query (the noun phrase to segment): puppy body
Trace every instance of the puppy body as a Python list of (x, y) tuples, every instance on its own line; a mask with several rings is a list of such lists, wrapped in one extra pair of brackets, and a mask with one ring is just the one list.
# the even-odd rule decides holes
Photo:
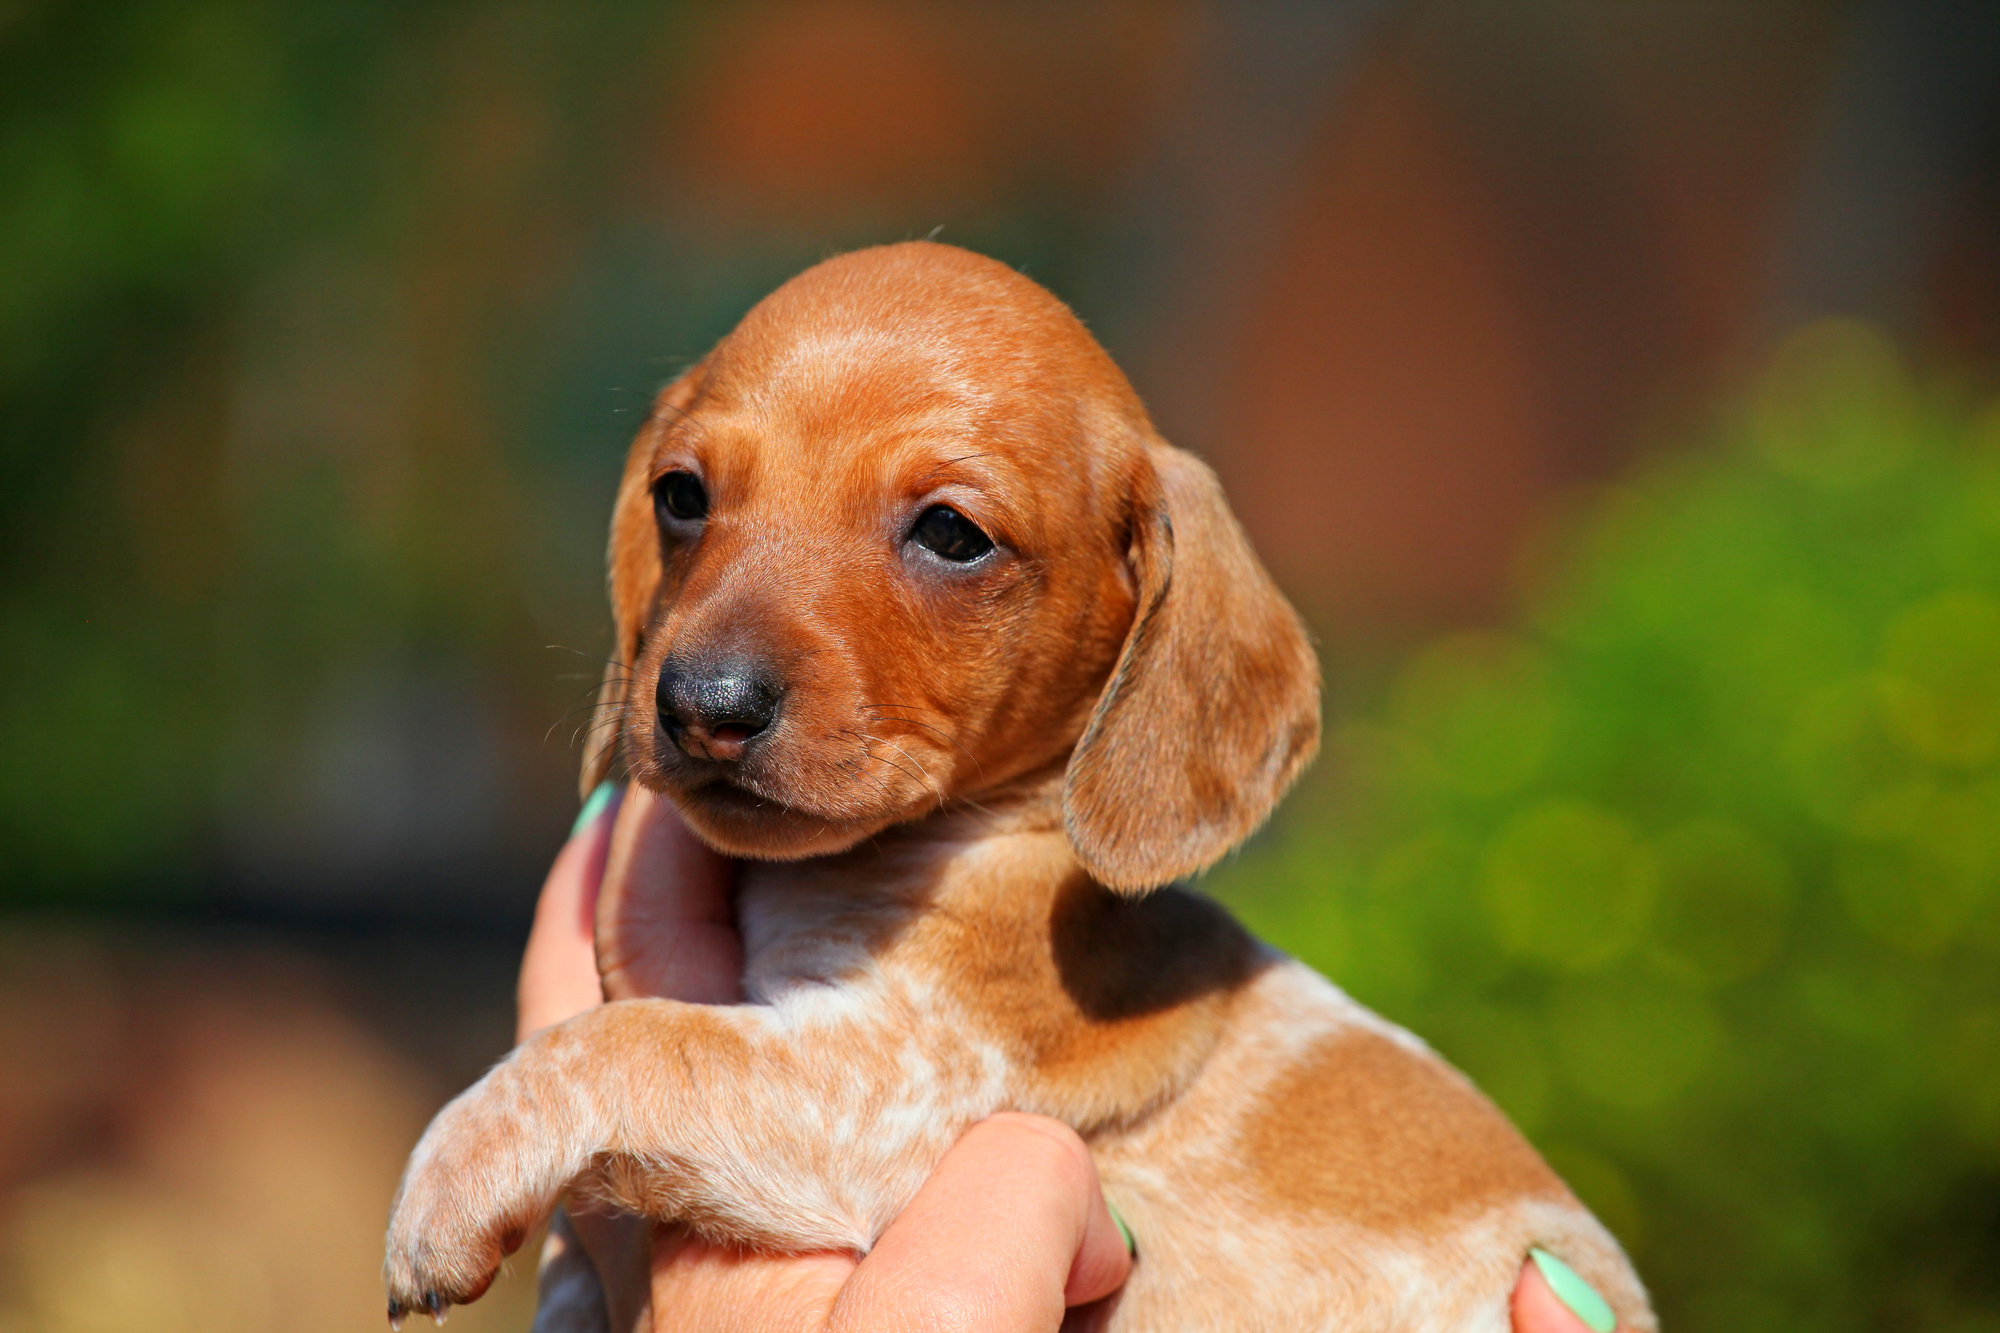
[(783, 288), (679, 385), (634, 448), (613, 530), (613, 594), (629, 676), (606, 685), (634, 777), (672, 795), (697, 833), (746, 861), (737, 901), (749, 1005), (622, 999), (532, 1039), (441, 1113), (415, 1152), (393, 1213), (385, 1271), (393, 1311), (468, 1299), (568, 1188), (731, 1242), (774, 1251), (867, 1250), (965, 1127), (998, 1110), (1038, 1111), (1076, 1127), (1140, 1245), (1131, 1281), (1093, 1317), (1117, 1329), (1506, 1329), (1509, 1294), (1529, 1245), (1556, 1252), (1607, 1296), (1626, 1329), (1653, 1328), (1643, 1292), (1617, 1246), (1490, 1104), (1416, 1040), (1249, 936), (1209, 900), (1167, 883), (1212, 861), (1256, 825), (1313, 749), (1318, 679), (1302, 632), (1243, 542), (1205, 468), (1158, 442), (1121, 375), (1054, 298), (1002, 267), (946, 247), (913, 244), (833, 260)]

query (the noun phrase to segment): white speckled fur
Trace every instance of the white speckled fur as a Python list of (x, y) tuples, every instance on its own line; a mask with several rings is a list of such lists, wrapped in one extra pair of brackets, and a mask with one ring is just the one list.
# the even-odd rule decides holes
[[(907, 897), (890, 892), (867, 912), (778, 873), (746, 885), (742, 911), (753, 950), (746, 970), (760, 1003), (720, 1008), (657, 1000), (618, 1001), (530, 1041), (444, 1110), (416, 1149), (389, 1236), (391, 1287), (418, 1309), (427, 1290), (474, 1291), (498, 1255), (498, 1236), (532, 1226), (572, 1184), (650, 1217), (692, 1219), (711, 1236), (777, 1250), (867, 1250), (963, 1129), (999, 1109), (1062, 1111), (1035, 1096), (1025, 1069), (917, 955), (864, 941), (913, 910)], [(1300, 1328), (1501, 1330), (1519, 1257), (1530, 1243), (1558, 1248), (1644, 1330), (1644, 1298), (1612, 1239), (1577, 1205), (1525, 1200), (1468, 1214), (1446, 1229), (1398, 1239), (1330, 1217), (1300, 1219), (1242, 1186), (1241, 1126), (1270, 1087), (1323, 1042), (1360, 1030), (1432, 1062), (1428, 1048), (1300, 965), (1267, 952), (1262, 969), (1234, 1001), (1233, 1021), (1171, 1102), (1131, 1123), (1085, 1125), (1108, 1192), (1142, 1239), (1142, 1260), (1108, 1319), (1117, 1330)], [(1255, 1273), (1253, 1300), (1244, 1291), (1230, 1274)]]

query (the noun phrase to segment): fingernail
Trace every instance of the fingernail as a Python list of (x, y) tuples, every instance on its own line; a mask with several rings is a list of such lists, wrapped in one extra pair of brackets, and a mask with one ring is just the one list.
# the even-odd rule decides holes
[(1564, 1262), (1539, 1247), (1530, 1248), (1530, 1256), (1557, 1297), (1595, 1333), (1613, 1333), (1616, 1323), (1614, 1312), (1601, 1295)]
[(1130, 1228), (1119, 1212), (1107, 1197), (1105, 1201), (1109, 1215), (1124, 1241), (1129, 1255), (1136, 1257), (1136, 1241)]
[(618, 790), (617, 784), (611, 780), (600, 784), (585, 801), (569, 834), (572, 839), (585, 830), (604, 810)]

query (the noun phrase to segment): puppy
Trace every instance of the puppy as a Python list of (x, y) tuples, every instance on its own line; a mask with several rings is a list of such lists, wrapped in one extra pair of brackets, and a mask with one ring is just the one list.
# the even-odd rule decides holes
[[(866, 1251), (965, 1127), (1002, 1108), (1052, 1115), (1082, 1133), (1142, 1256), (1107, 1317), (1115, 1330), (1500, 1330), (1528, 1247), (1553, 1251), (1604, 1294), (1627, 1330), (1655, 1328), (1642, 1288), (1617, 1245), (1490, 1103), (1418, 1041), (1247, 934), (1212, 902), (1174, 885), (1213, 863), (1258, 826), (1317, 746), (1318, 676), (1306, 634), (1254, 556), (1206, 467), (1160, 440), (1123, 375), (1062, 303), (1006, 266), (950, 247), (916, 242), (828, 260), (782, 286), (661, 397), (631, 451), (613, 515), (610, 585), (625, 671), (606, 680), (618, 748), (633, 779), (669, 796), (701, 839), (745, 861), (737, 903), (748, 1005), (618, 1000), (531, 1039), (440, 1113), (414, 1152), (392, 1212), (385, 1272), (392, 1315), (470, 1300), (567, 1189), (761, 1251)], [(585, 789), (614, 761), (609, 744), (588, 755)]]

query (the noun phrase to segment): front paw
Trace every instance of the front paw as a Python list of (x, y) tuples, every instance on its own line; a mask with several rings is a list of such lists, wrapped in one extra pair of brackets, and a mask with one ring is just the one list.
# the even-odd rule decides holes
[(487, 1290), (502, 1261), (550, 1211), (571, 1174), (556, 1131), (523, 1112), (523, 1100), (504, 1077), (509, 1071), (504, 1065), (439, 1112), (413, 1154), (392, 1208), (383, 1271), (392, 1325), (411, 1312), (427, 1312), (441, 1322), (450, 1305), (468, 1303)]

